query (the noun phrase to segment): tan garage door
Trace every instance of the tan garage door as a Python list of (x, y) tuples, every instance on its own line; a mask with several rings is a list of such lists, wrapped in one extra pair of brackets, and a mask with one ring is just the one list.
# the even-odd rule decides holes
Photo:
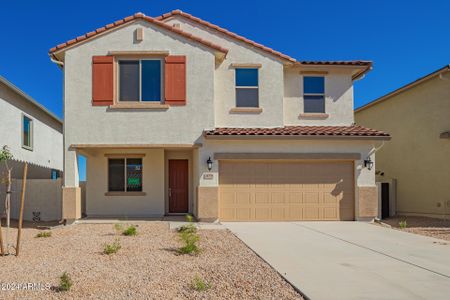
[(219, 216), (221, 221), (257, 221), (280, 220), (354, 220), (353, 161), (306, 162), (292, 161), (275, 162), (261, 161), (248, 162), (236, 161), (221, 161), (219, 168)]

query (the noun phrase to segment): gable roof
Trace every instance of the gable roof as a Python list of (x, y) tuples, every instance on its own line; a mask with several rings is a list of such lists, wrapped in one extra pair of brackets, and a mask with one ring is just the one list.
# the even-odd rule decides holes
[(49, 50), (49, 54), (52, 55), (73, 45), (81, 43), (96, 37), (98, 35), (111, 30), (116, 29), (119, 27), (137, 20), (143, 20), (156, 25), (164, 29), (175, 33), (183, 37), (194, 41), (225, 54), (227, 54), (228, 50), (220, 45), (213, 43), (191, 34), (180, 29), (169, 25), (154, 18), (145, 15), (139, 12), (131, 16), (126, 17), (122, 19), (106, 25), (93, 31), (87, 33), (76, 38), (63, 43), (58, 45), (54, 47)]
[(28, 95), (12, 83), (5, 78), (1, 76), (0, 77), (0, 82), (2, 83), (11, 89), (17, 94), (25, 99), (31, 104), (39, 109), (50, 117), (56, 121), (61, 125), (63, 124), (63, 121), (54, 114), (48, 110), (34, 99), (30, 96)]
[(431, 73), (424, 76), (393, 91), (368, 103), (356, 109), (355, 108), (355, 113), (359, 112), (377, 104), (386, 100), (393, 96), (403, 92), (412, 88), (428, 80), (446, 72), (450, 72), (450, 64), (449, 64)]
[(178, 15), (228, 36), (232, 38), (247, 44), (288, 62), (291, 65), (300, 66), (315, 65), (319, 66), (326, 65), (356, 67), (364, 67), (361, 71), (357, 72), (352, 78), (355, 79), (360, 77), (371, 69), (373, 62), (360, 60), (344, 61), (298, 61), (294, 58), (246, 38), (221, 27), (179, 10), (174, 10), (170, 12), (154, 18), (147, 16), (140, 12), (109, 24), (51, 48), (48, 54), (54, 58), (56, 54), (72, 46), (89, 40), (110, 30), (116, 29), (128, 23), (141, 19), (165, 29), (202, 44), (226, 55), (229, 50), (218, 44), (209, 41), (178, 28), (162, 22), (171, 17)]
[(170, 12), (157, 17), (154, 19), (160, 20), (164, 20), (174, 16), (178, 15), (190, 20), (207, 27), (215, 30), (230, 37), (240, 41), (248, 44), (263, 51), (282, 59), (286, 60), (290, 62), (296, 62), (296, 59), (289, 56), (278, 51), (272, 49), (256, 42), (239, 35), (228, 30), (194, 16), (190, 14), (184, 12), (180, 10), (174, 10)]

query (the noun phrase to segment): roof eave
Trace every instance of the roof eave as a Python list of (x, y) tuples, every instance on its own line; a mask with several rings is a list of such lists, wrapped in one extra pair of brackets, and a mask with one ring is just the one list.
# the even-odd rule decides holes
[(379, 140), (386, 141), (391, 139), (391, 136), (350, 136), (328, 135), (212, 135), (204, 134), (204, 138), (212, 140)]
[(11, 89), (16, 93), (24, 98), (33, 105), (42, 111), (56, 121), (61, 125), (63, 125), (63, 121), (54, 114), (47, 109), (42, 105), (40, 104), (34, 99), (16, 86), (11, 82), (5, 78), (1, 76), (0, 77), (0, 81)]
[(426, 81), (446, 72), (450, 72), (450, 65), (447, 65), (431, 73), (420, 78), (401, 87), (391, 92), (372, 101), (356, 109), (355, 108), (355, 113), (357, 113), (384, 101), (394, 96), (418, 85)]

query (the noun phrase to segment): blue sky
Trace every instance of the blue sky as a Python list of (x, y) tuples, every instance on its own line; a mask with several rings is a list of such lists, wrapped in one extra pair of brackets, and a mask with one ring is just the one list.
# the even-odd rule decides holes
[(58, 0), (24, 1), (2, 1), (0, 12), (2, 27), (0, 31), (0, 75), (5, 77), (56, 114), (62, 117), (62, 73), (48, 58), (47, 52), (49, 48), (116, 20), (140, 11), (150, 16), (156, 16), (174, 9), (180, 9), (301, 60), (346, 60), (361, 59), (374, 61), (374, 68), (363, 80), (355, 82), (355, 107), (360, 106), (405, 84), (450, 63), (450, 41), (448, 37), (450, 1), (390, 1), (386, 0), (368, 1), (306, 1), (302, 0), (288, 1), (257, 1), (228, 0), (224, 1), (166, 0), (99, 1), (91, 0), (64, 1)]

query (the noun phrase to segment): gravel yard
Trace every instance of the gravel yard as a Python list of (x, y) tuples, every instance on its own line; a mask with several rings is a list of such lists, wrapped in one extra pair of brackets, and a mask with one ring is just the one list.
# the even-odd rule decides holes
[[(450, 241), (450, 220), (439, 219), (433, 218), (424, 217), (404, 216), (397, 216), (386, 219), (383, 219), (382, 222), (390, 225), (394, 228), (399, 230), (413, 233), (428, 236), (445, 240)], [(406, 221), (406, 228), (402, 229), (400, 228), (399, 223), (401, 221)]]
[[(20, 257), (10, 256), (0, 257), (0, 281), (3, 289), (7, 283), (40, 283), (55, 286), (59, 285), (59, 278), (65, 270), (73, 280), (73, 286), (69, 292), (57, 292), (53, 290), (30, 291), (32, 290), (10, 291), (0, 290), (0, 299), (25, 298), (44, 298), (137, 299), (161, 298), (182, 299), (301, 299), (301, 297), (282, 277), (227, 230), (199, 230), (202, 253), (196, 256), (178, 254), (176, 250), (180, 245), (177, 232), (170, 230), (167, 222), (147, 222), (138, 224), (138, 235), (133, 237), (121, 236), (116, 233), (112, 224), (81, 224), (53, 229), (51, 238), (34, 238), (40, 230), (33, 228), (24, 228)], [(113, 243), (118, 237), (122, 248), (116, 253), (108, 256), (102, 253), (104, 245)], [(196, 276), (211, 284), (211, 288), (200, 292), (193, 289), (190, 285)], [(12, 233), (15, 239), (16, 230)]]

